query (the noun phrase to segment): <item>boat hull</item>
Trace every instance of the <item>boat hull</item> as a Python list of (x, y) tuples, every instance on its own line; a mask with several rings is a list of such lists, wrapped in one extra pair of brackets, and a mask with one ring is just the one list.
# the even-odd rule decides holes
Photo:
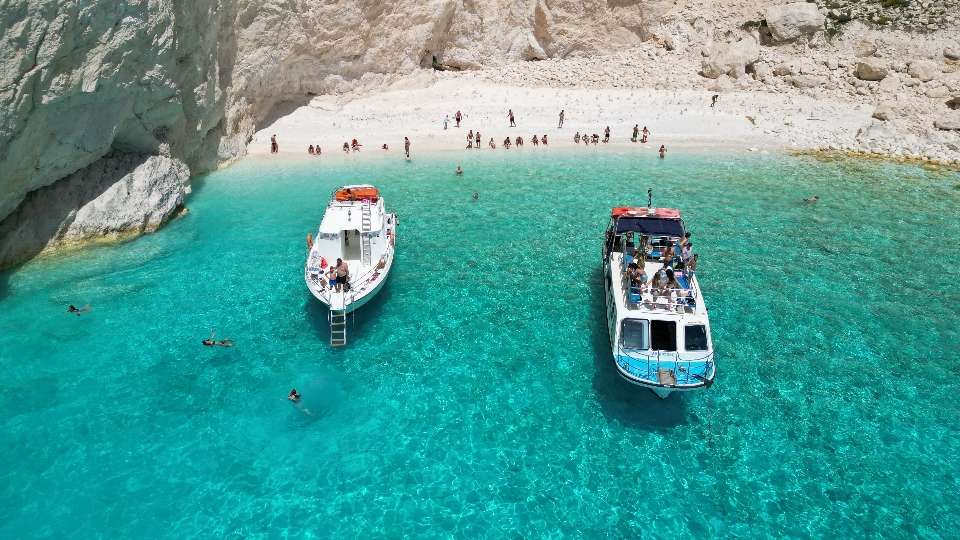
[[(360, 308), (374, 298), (382, 289), (385, 285), (389, 277), (389, 271), (392, 266), (392, 256), (390, 263), (385, 269), (382, 277), (375, 286), (359, 297), (355, 298), (344, 306), (344, 313), (351, 313)], [(330, 300), (317, 293), (308, 276), (305, 276), (308, 287), (314, 297), (329, 308), (330, 306)]]

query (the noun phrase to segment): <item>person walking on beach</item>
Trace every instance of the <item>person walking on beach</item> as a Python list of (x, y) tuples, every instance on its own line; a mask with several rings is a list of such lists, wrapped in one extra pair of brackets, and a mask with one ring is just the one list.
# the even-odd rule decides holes
[(406, 158), (409, 159), (410, 157), (410, 148), (411, 144), (409, 139), (407, 138), (409, 137), (404, 137), (404, 146)]
[(449, 115), (445, 115), (445, 117), (443, 123), (443, 129), (446, 130), (448, 129)]
[(564, 110), (560, 110), (559, 117), (558, 128), (562, 128), (564, 120), (564, 114), (565, 116)]
[(642, 143), (646, 143), (650, 132), (646, 126), (645, 125), (642, 131), (642, 136), (641, 141)]
[(638, 141), (639, 133), (639, 129), (638, 124), (635, 124), (635, 125), (633, 129), (633, 134), (631, 140), (631, 141), (635, 143)]
[(542, 144), (545, 146), (548, 144), (547, 135), (548, 134), (544, 134), (541, 139)]
[(661, 145), (659, 149), (659, 157), (662, 159), (666, 158), (665, 157), (666, 149), (664, 145)]
[(275, 154), (278, 153), (279, 149), (277, 141), (276, 134), (275, 134), (271, 136), (271, 154)]
[(603, 141), (604, 143), (608, 143), (610, 139), (610, 127), (606, 125), (604, 132), (604, 137)]
[(460, 127), (461, 120), (462, 116), (460, 111), (458, 110), (455, 114), (455, 119), (456, 127)]
[(473, 133), (472, 129), (468, 132), (467, 137), (467, 139), (468, 143), (472, 143), (473, 139)]
[(718, 100), (719, 96), (718, 94), (714, 94), (712, 97), (711, 102), (711, 108), (714, 108)]
[(510, 127), (516, 127), (514, 114), (512, 110), (513, 109), (508, 109), (508, 116)]

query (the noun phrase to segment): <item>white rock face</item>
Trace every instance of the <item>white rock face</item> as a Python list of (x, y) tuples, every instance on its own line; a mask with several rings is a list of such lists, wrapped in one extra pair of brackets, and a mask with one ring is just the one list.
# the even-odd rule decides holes
[(736, 42), (729, 44), (718, 44), (711, 49), (708, 57), (702, 61), (701, 74), (706, 77), (715, 79), (724, 74), (736, 78), (743, 76), (746, 71), (746, 67), (752, 65), (759, 60), (760, 52), (758, 41), (752, 37), (746, 37)]
[(795, 40), (803, 35), (811, 35), (816, 32), (824, 29), (825, 15), (819, 9), (816, 4), (804, 2), (796, 2), (786, 4), (767, 7), (765, 17), (774, 42), (781, 43)]
[(167, 157), (123, 154), (118, 156), (108, 156), (52, 185), (32, 192), (16, 211), (0, 222), (0, 267), (18, 263), (44, 251), (94, 240), (111, 240), (128, 234), (153, 232), (183, 208), (185, 196), (190, 192), (188, 167), (181, 161)]

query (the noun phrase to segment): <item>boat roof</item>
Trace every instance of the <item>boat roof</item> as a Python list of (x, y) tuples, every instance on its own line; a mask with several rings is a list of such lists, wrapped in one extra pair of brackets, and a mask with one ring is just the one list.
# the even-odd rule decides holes
[[(333, 200), (329, 204), (323, 216), (319, 229), (319, 233), (338, 234), (344, 230), (362, 230), (362, 211), (363, 203), (359, 201), (343, 201)], [(384, 225), (384, 211), (381, 203), (370, 204), (370, 231), (380, 231)]]
[(624, 207), (617, 207), (611, 210), (611, 216), (616, 222), (616, 233), (633, 232), (648, 235), (657, 235), (679, 237), (684, 236), (684, 226), (678, 209), (670, 208)]

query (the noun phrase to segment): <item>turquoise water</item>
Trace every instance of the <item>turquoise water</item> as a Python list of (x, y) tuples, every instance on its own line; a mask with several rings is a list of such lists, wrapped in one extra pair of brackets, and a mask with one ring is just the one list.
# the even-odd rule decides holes
[[(959, 287), (960, 175), (905, 166), (771, 156), (671, 154), (667, 161), (613, 150), (532, 150), (463, 155), (464, 178), (450, 173), (462, 154), (400, 159), (250, 160), (197, 181), (189, 215), (138, 241), (34, 262), (0, 278), (0, 448), (0, 538), (492, 537), (897, 537), (956, 538), (960, 529)], [(610, 206), (644, 202), (650, 185), (658, 205), (681, 207), (701, 258), (700, 275), (713, 326), (719, 373), (712, 389), (662, 400), (617, 378), (604, 333), (599, 246)], [(326, 314), (302, 283), (303, 244), (336, 184), (374, 180), (400, 216), (398, 259), (388, 285), (350, 324), (348, 347), (332, 351), (327, 344)], [(232, 349), (201, 347), (211, 328), (236, 342)], [(92, 304), (93, 312), (80, 317), (64, 313), (66, 304)], [(310, 415), (284, 399), (295, 385)], [(799, 203), (813, 193), (822, 199), (814, 206)]]

